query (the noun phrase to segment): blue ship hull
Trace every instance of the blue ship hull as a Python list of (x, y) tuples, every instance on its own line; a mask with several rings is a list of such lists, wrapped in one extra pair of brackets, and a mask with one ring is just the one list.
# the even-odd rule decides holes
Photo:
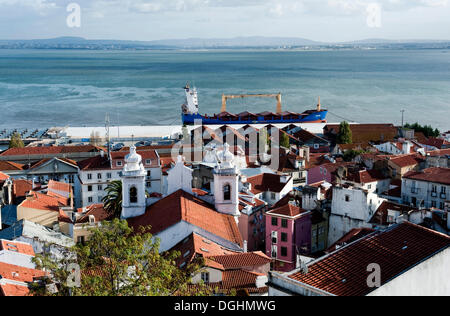
[(193, 125), (196, 123), (201, 123), (204, 125), (224, 125), (239, 124), (243, 125), (252, 124), (279, 124), (302, 123), (321, 123), (326, 122), (328, 111), (324, 110), (322, 111), (316, 111), (312, 113), (304, 114), (299, 114), (297, 118), (293, 118), (285, 117), (274, 117), (270, 118), (262, 116), (258, 116), (257, 118), (253, 119), (244, 119), (239, 117), (231, 119), (226, 119), (214, 117), (203, 116), (199, 114), (182, 114), (182, 119), (183, 125)]

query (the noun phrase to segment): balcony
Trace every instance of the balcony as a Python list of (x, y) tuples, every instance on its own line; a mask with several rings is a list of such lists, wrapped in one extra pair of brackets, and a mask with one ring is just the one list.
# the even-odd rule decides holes
[(437, 197), (437, 192), (431, 192), (431, 196), (433, 197)]

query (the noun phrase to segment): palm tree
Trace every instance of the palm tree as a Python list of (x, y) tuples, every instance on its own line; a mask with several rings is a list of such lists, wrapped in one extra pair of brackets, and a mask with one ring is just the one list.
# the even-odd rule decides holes
[(122, 183), (119, 179), (119, 181), (114, 181), (110, 182), (105, 190), (107, 194), (102, 200), (104, 205), (104, 209), (110, 214), (116, 218), (120, 218), (122, 209)]

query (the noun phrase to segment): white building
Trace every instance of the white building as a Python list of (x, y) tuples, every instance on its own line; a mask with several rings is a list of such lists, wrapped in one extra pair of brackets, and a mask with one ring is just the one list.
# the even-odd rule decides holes
[(306, 264), (303, 268), (289, 274), (269, 273), (269, 296), (414, 296), (450, 296), (450, 284), (448, 276), (448, 268), (450, 264), (450, 237), (432, 230), (406, 222), (394, 226), (382, 231), (376, 231), (325, 256)]
[[(80, 169), (79, 176), (79, 180), (81, 184), (81, 207), (85, 207), (92, 204), (101, 203), (103, 198), (106, 194), (105, 190), (111, 181), (121, 180), (121, 174), (125, 164), (125, 158), (129, 152), (121, 151), (111, 153), (111, 158), (109, 159), (107, 154), (105, 154), (82, 161), (78, 163)], [(145, 171), (145, 189), (148, 194), (155, 193), (161, 194), (161, 182), (162, 176), (160, 159), (158, 153), (154, 150), (141, 150), (137, 149), (137, 153), (142, 157), (142, 164)]]
[(375, 194), (359, 188), (349, 187), (333, 187), (333, 194), (330, 219), (329, 227), (328, 244), (332, 245), (352, 229), (357, 228), (371, 227), (369, 222), (381, 204), (386, 200), (381, 198)]
[(444, 210), (445, 206), (445, 202), (450, 200), (450, 168), (429, 168), (419, 172), (411, 171), (404, 175), (402, 182), (402, 198), (404, 204), (410, 205), (422, 208), (436, 208)]

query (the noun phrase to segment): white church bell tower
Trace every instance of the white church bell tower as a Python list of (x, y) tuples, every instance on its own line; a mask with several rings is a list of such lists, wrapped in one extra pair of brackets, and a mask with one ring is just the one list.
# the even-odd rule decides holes
[(146, 201), (145, 180), (146, 172), (142, 163), (142, 158), (136, 151), (136, 147), (133, 145), (130, 149), (130, 153), (125, 158), (125, 165), (123, 169), (121, 177), (122, 179), (122, 213), (121, 215), (122, 219), (127, 219), (143, 215), (146, 210)]
[(219, 162), (214, 171), (214, 189), (215, 207), (218, 212), (230, 215), (235, 216), (236, 220), (240, 216), (239, 207), (239, 196), (238, 187), (239, 172), (234, 164), (233, 165), (234, 155), (229, 150), (230, 146), (225, 142), (223, 152), (218, 157)]

